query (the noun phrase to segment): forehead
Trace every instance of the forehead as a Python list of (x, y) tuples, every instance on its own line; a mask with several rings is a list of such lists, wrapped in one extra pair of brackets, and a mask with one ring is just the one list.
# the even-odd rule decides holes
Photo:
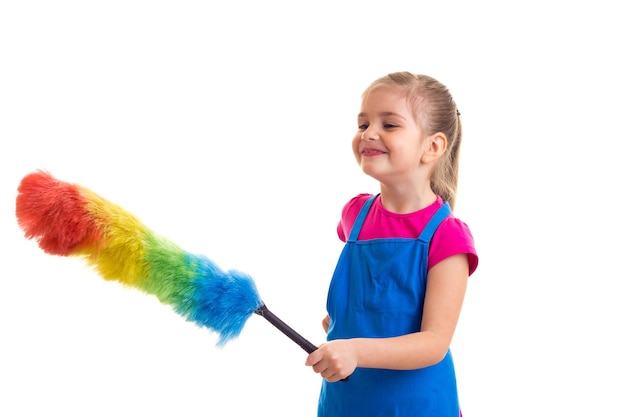
[(398, 87), (386, 86), (379, 86), (365, 92), (362, 98), (361, 107), (362, 113), (368, 113), (372, 112), (376, 113), (381, 112), (385, 112), (406, 113), (413, 114), (413, 110), (407, 95), (406, 91)]

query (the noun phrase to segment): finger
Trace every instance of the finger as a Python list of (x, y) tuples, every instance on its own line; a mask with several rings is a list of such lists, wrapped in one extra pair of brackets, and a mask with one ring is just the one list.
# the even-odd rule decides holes
[(334, 382), (331, 380), (334, 379), (335, 375), (335, 372), (332, 370), (327, 369), (320, 373), (320, 374), (322, 377), (330, 382)]
[(314, 371), (322, 376), (324, 376), (324, 373), (328, 373), (329, 372), (328, 367), (321, 363), (314, 365), (313, 368)]
[(322, 358), (317, 351), (315, 351), (308, 355), (308, 356), (305, 362), (306, 367), (307, 366), (314, 366), (318, 364), (321, 360)]

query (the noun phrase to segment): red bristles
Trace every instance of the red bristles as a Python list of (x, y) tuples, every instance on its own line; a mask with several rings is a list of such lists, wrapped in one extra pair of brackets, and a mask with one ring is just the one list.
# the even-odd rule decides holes
[(37, 171), (25, 176), (18, 187), (19, 194), (16, 199), (16, 217), (27, 238), (33, 238), (38, 241), (40, 248), (50, 254), (64, 256), (71, 255), (82, 247), (98, 241), (99, 236), (98, 227), (87, 207), (87, 199), (78, 186), (60, 181), (45, 171)]

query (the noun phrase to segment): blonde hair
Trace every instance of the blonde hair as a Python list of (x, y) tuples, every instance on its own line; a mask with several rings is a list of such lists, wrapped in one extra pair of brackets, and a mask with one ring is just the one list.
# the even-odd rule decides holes
[(451, 208), (454, 209), (458, 184), (459, 153), (462, 135), (462, 130), (459, 111), (447, 87), (432, 77), (425, 75), (406, 72), (395, 72), (386, 75), (374, 81), (363, 93), (363, 97), (367, 96), (371, 91), (380, 87), (388, 87), (399, 88), (406, 92), (406, 97), (414, 113), (416, 119), (429, 136), (440, 131), (447, 137), (447, 147), (444, 153), (437, 163), (431, 175), (430, 183), (432, 190), (450, 204)]

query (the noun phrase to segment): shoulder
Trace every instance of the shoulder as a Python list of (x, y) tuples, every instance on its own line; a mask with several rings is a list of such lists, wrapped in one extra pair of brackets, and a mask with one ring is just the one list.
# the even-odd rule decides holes
[(357, 216), (360, 210), (369, 198), (373, 196), (373, 194), (361, 193), (350, 199), (344, 206), (342, 210), (342, 218), (348, 215), (352, 215), (353, 217)]
[(373, 194), (365, 193), (360, 193), (349, 200), (344, 206), (341, 213), (341, 218), (337, 228), (337, 232), (340, 239), (345, 242), (355, 220), (359, 212), (368, 199), (373, 196)]
[(468, 258), (470, 266), (469, 271), (470, 276), (474, 272), (478, 264), (478, 257), (473, 236), (468, 225), (452, 214), (443, 220), (432, 239), (431, 246), (431, 254), (432, 258), (429, 267), (446, 258), (455, 254), (464, 253), (468, 254)]

